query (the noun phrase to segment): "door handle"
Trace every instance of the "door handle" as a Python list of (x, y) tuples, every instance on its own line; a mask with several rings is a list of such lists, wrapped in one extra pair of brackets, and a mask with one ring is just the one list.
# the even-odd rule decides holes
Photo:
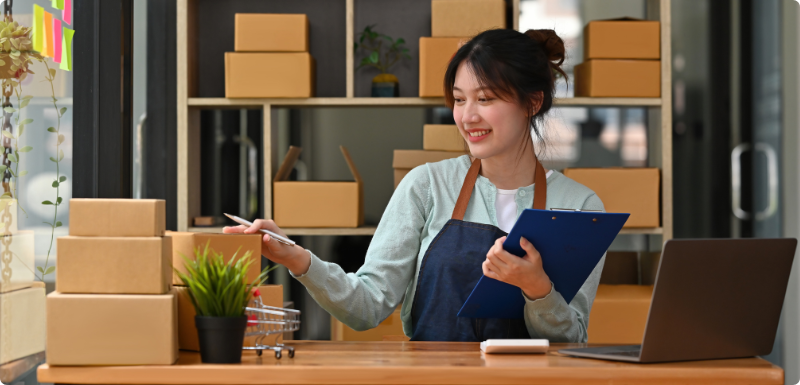
[(764, 153), (767, 159), (768, 203), (767, 207), (763, 210), (755, 213), (755, 220), (764, 220), (774, 215), (777, 211), (779, 199), (778, 172), (778, 161), (776, 152), (769, 144), (761, 142), (763, 143), (756, 143), (754, 147), (755, 151)]
[(753, 149), (758, 152), (763, 152), (767, 159), (768, 204), (763, 210), (756, 212), (754, 218), (757, 220), (764, 220), (774, 215), (777, 211), (779, 200), (778, 171), (778, 163), (777, 154), (771, 146), (763, 142), (757, 143), (753, 147), (748, 143), (742, 143), (733, 148), (731, 155), (731, 172), (732, 206), (733, 213), (739, 220), (749, 220), (754, 216), (741, 208), (741, 156), (743, 153)]
[(752, 148), (749, 143), (742, 143), (736, 146), (735, 146), (731, 153), (731, 177), (732, 209), (734, 216), (741, 220), (748, 220), (751, 218), (751, 214), (741, 208), (741, 156), (744, 152), (748, 151)]

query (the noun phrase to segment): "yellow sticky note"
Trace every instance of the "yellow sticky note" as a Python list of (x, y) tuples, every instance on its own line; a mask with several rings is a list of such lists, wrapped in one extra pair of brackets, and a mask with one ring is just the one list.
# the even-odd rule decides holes
[(44, 11), (42, 7), (34, 4), (34, 8), (33, 29), (32, 33), (33, 35), (33, 50), (37, 52), (42, 52), (43, 48), (44, 36), (43, 22), (44, 24)]
[(72, 69), (72, 50), (71, 46), (74, 34), (74, 30), (67, 28), (63, 28), (62, 50), (61, 52), (62, 54), (61, 59), (60, 68), (64, 70), (71, 71)]
[(41, 53), (46, 57), (54, 57), (54, 50), (53, 27), (53, 19), (52, 14), (48, 12), (44, 12), (44, 32), (43, 36), (44, 40), (44, 48)]

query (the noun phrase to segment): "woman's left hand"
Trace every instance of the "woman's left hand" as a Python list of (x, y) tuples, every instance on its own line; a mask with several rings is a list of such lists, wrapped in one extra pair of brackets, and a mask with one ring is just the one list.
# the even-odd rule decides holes
[(527, 254), (521, 258), (504, 250), (502, 245), (506, 238), (505, 236), (498, 239), (487, 254), (487, 258), (482, 265), (483, 272), (486, 276), (521, 288), (527, 297), (532, 300), (543, 298), (551, 292), (551, 281), (543, 269), (540, 254), (531, 243), (524, 238), (520, 238), (520, 245)]

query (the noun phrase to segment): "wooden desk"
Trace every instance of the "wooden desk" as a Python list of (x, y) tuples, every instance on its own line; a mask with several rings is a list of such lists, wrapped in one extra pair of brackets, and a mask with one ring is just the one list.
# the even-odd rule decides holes
[(39, 382), (79, 384), (485, 384), (489, 383), (520, 384), (610, 384), (614, 383), (683, 384), (783, 384), (784, 370), (762, 359), (756, 358), (660, 364), (635, 364), (565, 357), (555, 351), (562, 348), (582, 346), (577, 344), (554, 344), (547, 355), (482, 355), (478, 343), (426, 342), (360, 342), (292, 341), (296, 354), (294, 360), (285, 357), (278, 361), (266, 351), (262, 357), (257, 357), (254, 352), (244, 352), (242, 365), (201, 365), (199, 353), (181, 352), (177, 365), (167, 366), (98, 367), (50, 367), (46, 364), (38, 367)]

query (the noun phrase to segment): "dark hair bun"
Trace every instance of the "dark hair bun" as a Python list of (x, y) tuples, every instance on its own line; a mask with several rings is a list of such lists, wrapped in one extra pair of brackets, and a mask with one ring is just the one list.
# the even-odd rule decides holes
[(546, 55), (552, 69), (556, 71), (566, 78), (566, 73), (560, 68), (565, 59), (565, 48), (563, 40), (558, 36), (554, 30), (548, 29), (526, 30), (525, 35), (529, 37), (540, 44)]

